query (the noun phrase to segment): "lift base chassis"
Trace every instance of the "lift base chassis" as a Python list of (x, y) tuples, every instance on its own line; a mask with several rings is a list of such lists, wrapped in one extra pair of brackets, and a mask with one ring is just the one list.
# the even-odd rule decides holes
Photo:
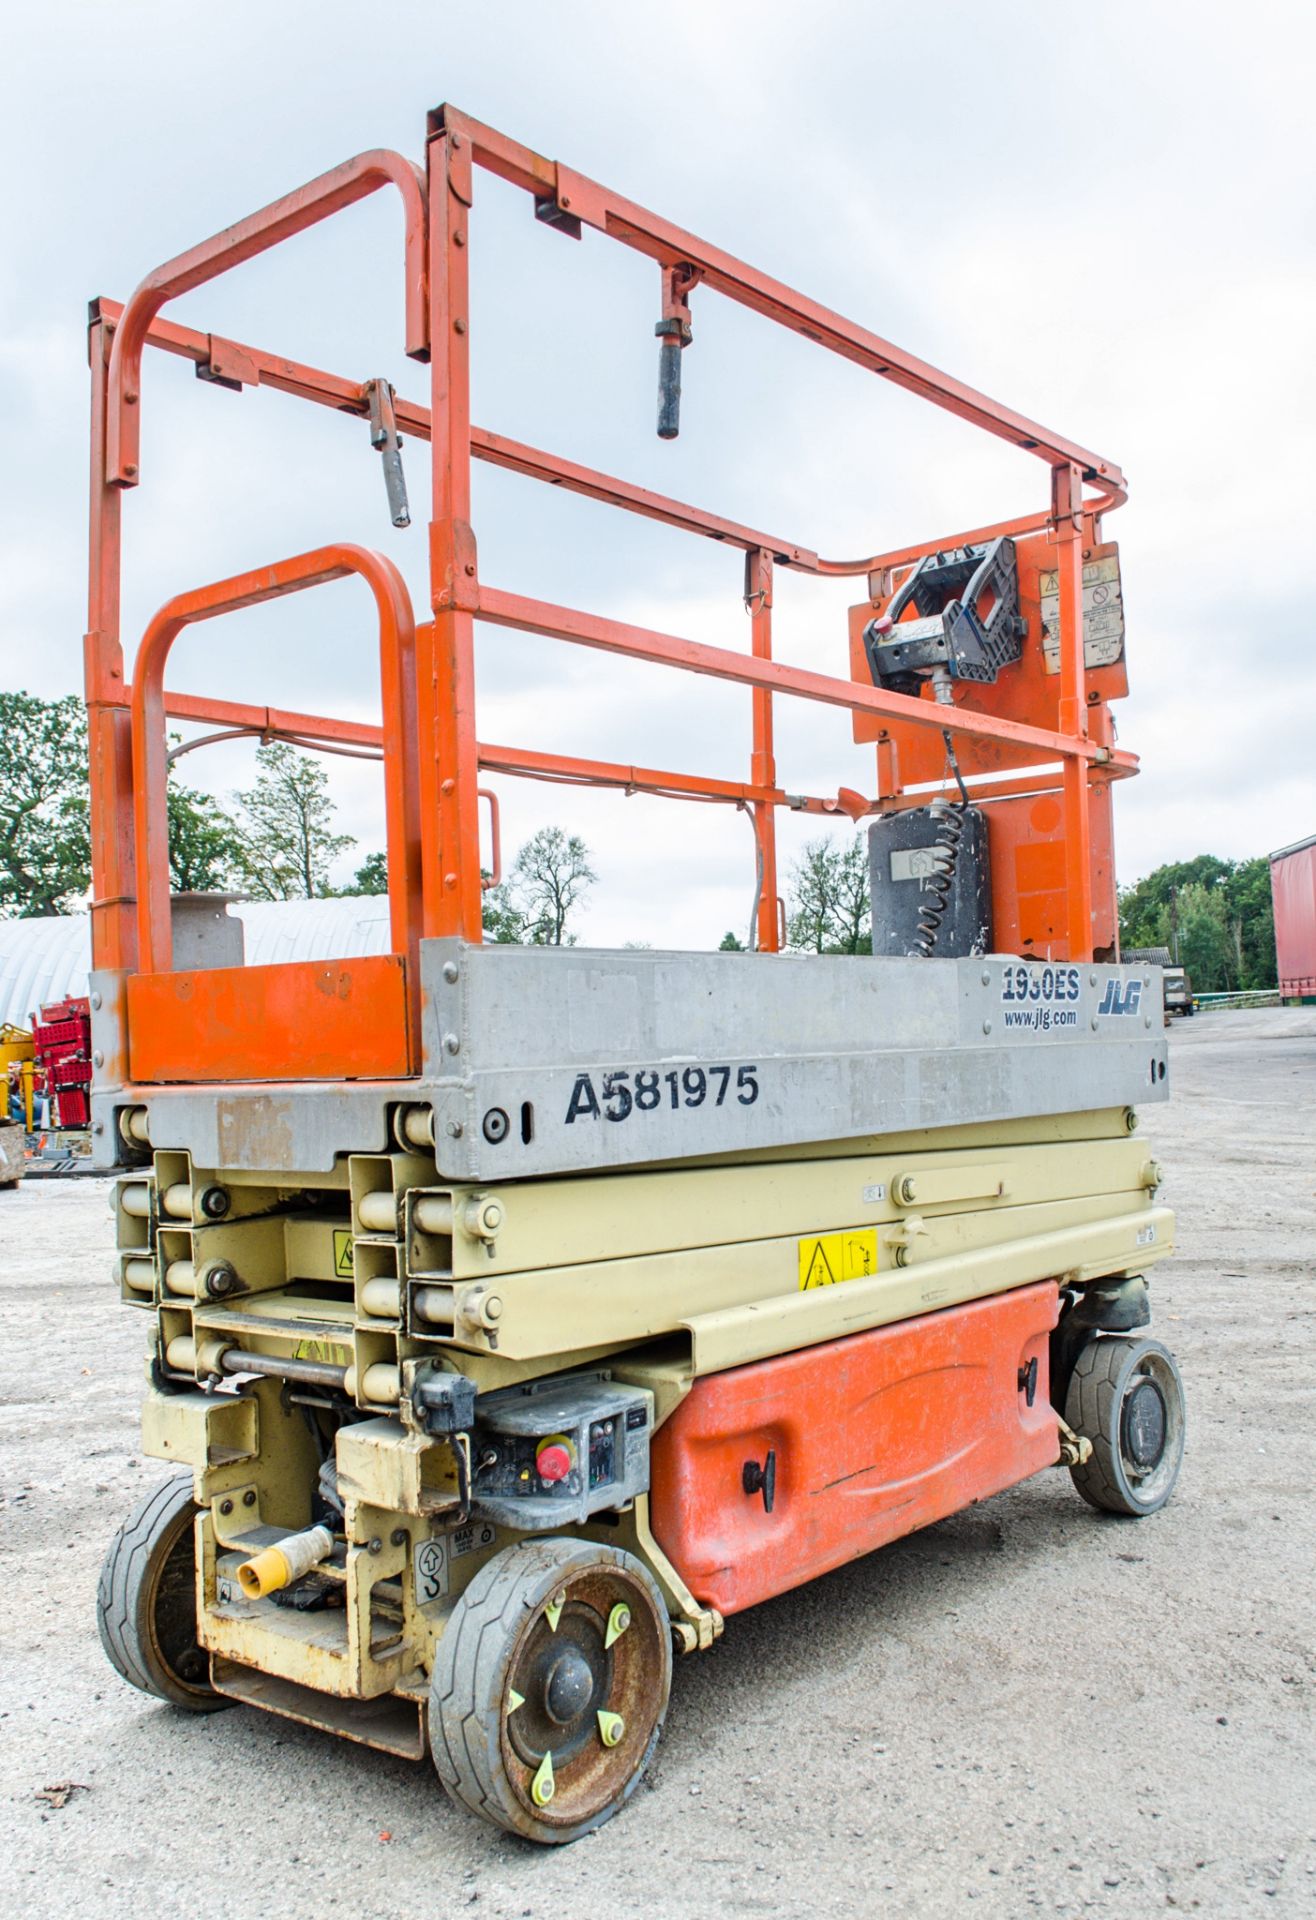
[[(1154, 1202), (1160, 1171), (1136, 1132), (1131, 1100), (1165, 1092), (1157, 985), (1147, 970), (1005, 962), (759, 962), (750, 956), (554, 953), (433, 943), (425, 948), (431, 1054), (462, 1070), (402, 1087), (158, 1087), (99, 1091), (130, 1167), (116, 1193), (120, 1294), (155, 1321), (143, 1446), (192, 1473), (197, 1638), (215, 1691), (397, 1753), (422, 1754), (438, 1652), (463, 1604), (530, 1535), (621, 1553), (653, 1579), (678, 1649), (710, 1647), (728, 1616), (1057, 1463), (1082, 1459), (1086, 1443), (1061, 1416), (1077, 1350), (1061, 1336), (1068, 1312), (1131, 1285), (1142, 1289), (1117, 1331), (1145, 1319), (1143, 1273), (1172, 1250), (1172, 1215)], [(285, 1595), (244, 1598), (239, 1565), (321, 1518), (327, 1466), (340, 1504), (335, 1553)], [(808, 1140), (810, 1117), (841, 1114), (854, 1137)], [(516, 1390), (559, 1380), (541, 1424)], [(467, 1381), (474, 1419), (443, 1430)], [(579, 1046), (575, 1008), (590, 1013), (597, 1041)]]

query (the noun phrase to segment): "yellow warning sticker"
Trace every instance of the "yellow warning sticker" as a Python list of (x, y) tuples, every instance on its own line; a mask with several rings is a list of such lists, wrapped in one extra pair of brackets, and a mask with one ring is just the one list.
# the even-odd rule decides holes
[(877, 1229), (869, 1228), (806, 1238), (798, 1242), (798, 1288), (802, 1291), (833, 1285), (874, 1274), (878, 1267)]
[(344, 1363), (344, 1352), (350, 1357), (350, 1340), (342, 1347), (326, 1340), (318, 1339), (306, 1339), (298, 1342), (294, 1350), (294, 1358), (340, 1365)]
[(349, 1229), (335, 1229), (333, 1233), (334, 1268), (335, 1276), (351, 1280), (354, 1274), (353, 1237)]

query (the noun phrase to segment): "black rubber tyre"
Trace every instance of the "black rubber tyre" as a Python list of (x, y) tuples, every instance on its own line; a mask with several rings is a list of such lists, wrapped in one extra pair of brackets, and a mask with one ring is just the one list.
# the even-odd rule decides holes
[(128, 1684), (186, 1710), (209, 1713), (232, 1703), (210, 1688), (208, 1656), (197, 1643), (193, 1522), (197, 1511), (192, 1496), (192, 1475), (176, 1475), (149, 1494), (116, 1533), (103, 1564), (97, 1589), (97, 1618), (101, 1642), (110, 1664)]
[(1091, 1339), (1079, 1352), (1066, 1397), (1065, 1422), (1092, 1442), (1093, 1451), (1087, 1462), (1069, 1468), (1075, 1486), (1084, 1499), (1098, 1509), (1125, 1516), (1143, 1517), (1164, 1507), (1177, 1481), (1184, 1449), (1185, 1409), (1181, 1378), (1174, 1357), (1158, 1340), (1106, 1335)]
[[(429, 1726), (433, 1761), (446, 1790), (459, 1805), (510, 1831), (542, 1844), (567, 1843), (597, 1828), (622, 1806), (636, 1787), (659, 1739), (670, 1692), (672, 1658), (669, 1616), (653, 1578), (638, 1558), (618, 1549), (567, 1536), (522, 1542), (499, 1553), (481, 1568), (459, 1599), (440, 1642), (431, 1679)], [(627, 1619), (611, 1639), (606, 1638), (623, 1608)]]

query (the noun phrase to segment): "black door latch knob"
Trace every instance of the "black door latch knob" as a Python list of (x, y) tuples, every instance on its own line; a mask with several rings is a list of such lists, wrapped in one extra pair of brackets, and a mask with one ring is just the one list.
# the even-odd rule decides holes
[(775, 1498), (776, 1458), (775, 1449), (769, 1449), (762, 1466), (756, 1461), (747, 1461), (742, 1468), (742, 1488), (749, 1497), (761, 1492), (765, 1513), (773, 1512)]

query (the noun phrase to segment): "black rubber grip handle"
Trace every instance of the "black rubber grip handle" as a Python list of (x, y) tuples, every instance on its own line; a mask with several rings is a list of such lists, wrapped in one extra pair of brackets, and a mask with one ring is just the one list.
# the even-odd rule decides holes
[(679, 340), (673, 336), (661, 339), (660, 348), (657, 433), (659, 437), (668, 440), (678, 438), (680, 419), (681, 376), (680, 367), (682, 347)]

